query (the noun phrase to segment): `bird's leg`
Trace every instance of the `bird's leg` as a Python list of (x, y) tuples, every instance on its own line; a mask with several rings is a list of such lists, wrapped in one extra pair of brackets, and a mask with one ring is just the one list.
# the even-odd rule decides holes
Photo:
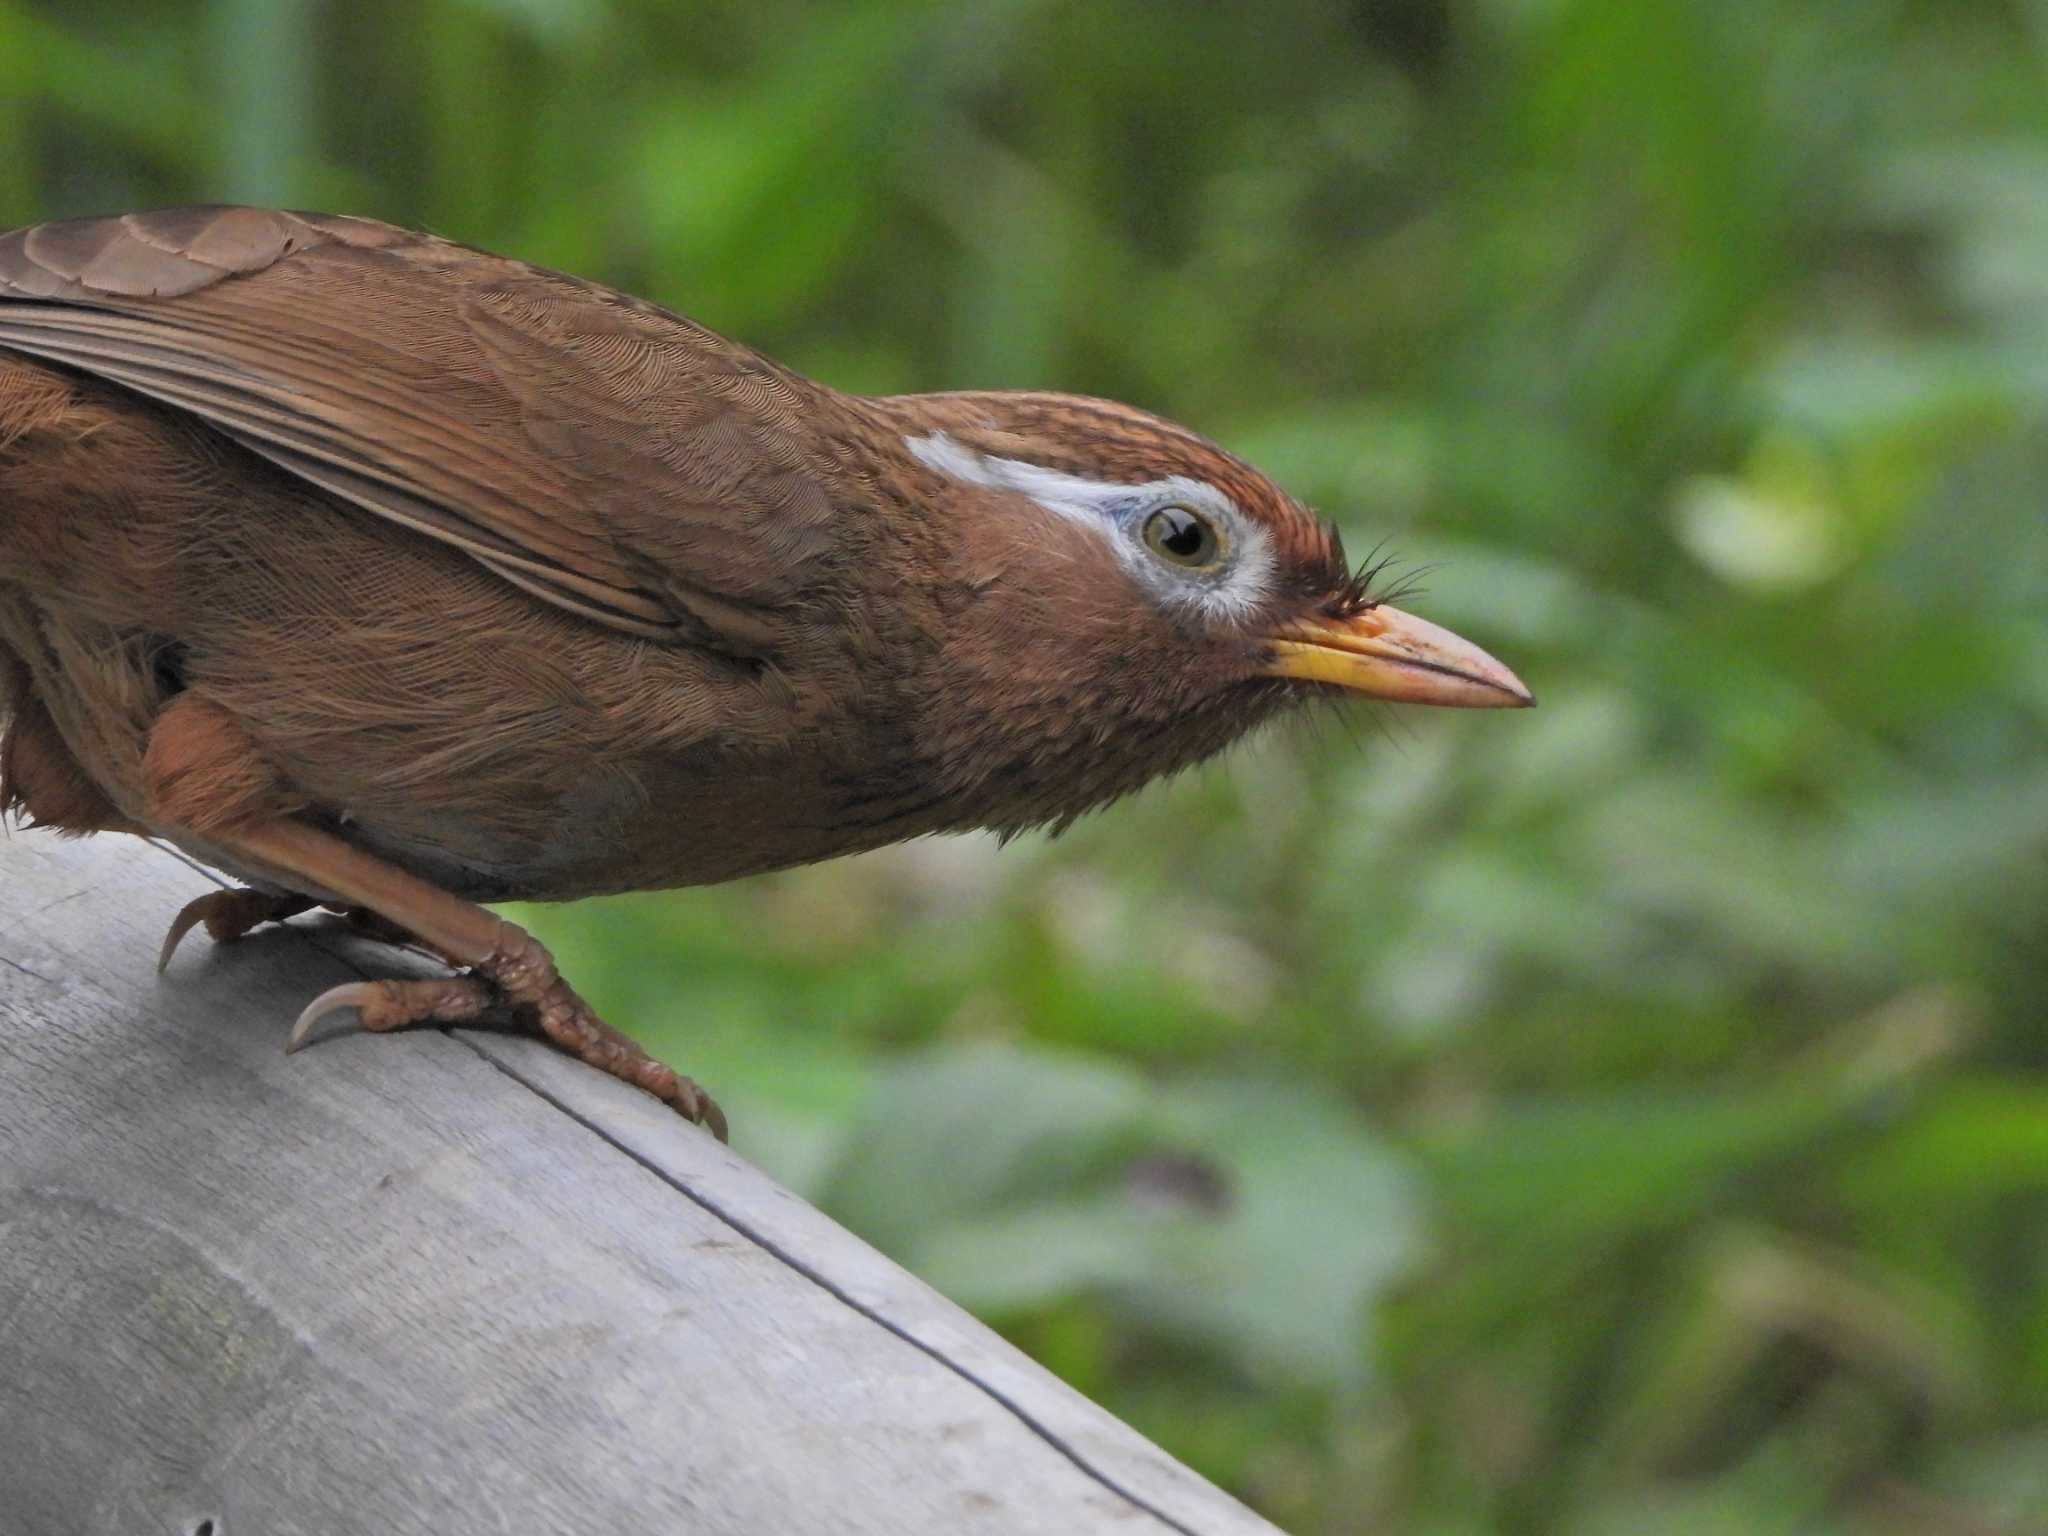
[(554, 1044), (585, 1062), (646, 1090), (725, 1140), (726, 1118), (708, 1094), (600, 1019), (561, 977), (548, 950), (523, 929), (301, 821), (282, 818), (212, 831), (208, 838), (240, 861), (291, 886), (310, 886), (395, 924), (452, 964), (468, 968), (470, 976), (432, 980), (353, 983), (332, 989), (307, 1006), (292, 1033), (295, 1046), (318, 1019), (344, 1008), (355, 1008), (365, 1028), (383, 1031), (431, 1023), (475, 1024), (495, 1005), (506, 1005), (521, 1021), (531, 1021)]

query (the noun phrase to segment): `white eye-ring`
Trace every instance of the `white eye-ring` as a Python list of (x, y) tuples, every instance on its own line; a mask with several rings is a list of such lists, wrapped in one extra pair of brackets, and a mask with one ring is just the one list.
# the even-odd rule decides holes
[(1273, 559), (1269, 534), (1214, 486), (1183, 475), (1137, 484), (1098, 481), (1018, 460), (979, 453), (942, 432), (904, 438), (906, 450), (927, 466), (956, 480), (1024, 494), (1041, 506), (1102, 536), (1132, 575), (1164, 606), (1221, 622), (1241, 622), (1256, 617), (1271, 594)]

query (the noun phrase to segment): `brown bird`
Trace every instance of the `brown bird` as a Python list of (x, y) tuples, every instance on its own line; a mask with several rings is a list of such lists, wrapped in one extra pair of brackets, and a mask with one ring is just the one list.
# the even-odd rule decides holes
[(530, 265), (370, 220), (239, 208), (191, 208), (39, 225), (0, 236), (0, 806), (68, 834), (112, 830), (160, 836), (249, 883), (181, 912), (163, 954), (197, 921), (222, 940), (323, 903), (362, 914), (444, 956), (462, 975), (338, 987), (311, 1004), (294, 1032), (343, 1007), (377, 1030), (509, 1012), (562, 1047), (724, 1131), (710, 1098), (596, 1017), (529, 934), (475, 904), (712, 883), (943, 831), (1059, 824), (1219, 749), (1280, 710), (1333, 691), (1417, 703), (1509, 707), (1533, 701), (1511, 672), (1467, 642), (1380, 602), (1330, 529), (1253, 468), (1187, 430), (1123, 404), (1045, 392), (970, 392), (868, 399), (833, 391), (655, 305)]

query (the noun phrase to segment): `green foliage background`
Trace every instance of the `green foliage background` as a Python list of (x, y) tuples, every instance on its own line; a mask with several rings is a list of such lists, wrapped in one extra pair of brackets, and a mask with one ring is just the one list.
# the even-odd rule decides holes
[(718, 1087), (751, 1154), (1236, 1493), (1301, 1533), (2043, 1531), (2048, 1521), (2048, 435), (2048, 5), (2031, 0), (1273, 0), (1265, 5), (1119, 0), (468, 0), (0, 0), (0, 224), (180, 200), (267, 200), (407, 221), (646, 293), (843, 387), (1059, 386), (1123, 397), (1186, 420), (1249, 455), (1370, 545), (1434, 566), (1417, 607), (1509, 658), (1544, 699), (1533, 716), (1374, 714), (1277, 733), (1046, 843), (938, 842), (741, 886), (530, 914), (606, 1012)]

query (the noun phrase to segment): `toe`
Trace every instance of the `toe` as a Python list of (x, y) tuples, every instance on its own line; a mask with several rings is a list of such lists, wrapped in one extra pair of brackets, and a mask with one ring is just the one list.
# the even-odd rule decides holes
[(339, 985), (319, 995), (302, 1010), (285, 1042), (289, 1054), (308, 1044), (315, 1025), (338, 1012), (355, 1011), (358, 1029), (379, 1034), (417, 1026), (473, 1023), (495, 1003), (495, 989), (473, 977), (456, 977), (413, 981), (367, 981)]
[(221, 943), (235, 941), (265, 923), (281, 921), (304, 911), (313, 904), (308, 898), (272, 894), (250, 889), (213, 891), (189, 901), (176, 915), (161, 945), (158, 960), (159, 975), (165, 970), (184, 937), (195, 927), (203, 923), (213, 941)]

